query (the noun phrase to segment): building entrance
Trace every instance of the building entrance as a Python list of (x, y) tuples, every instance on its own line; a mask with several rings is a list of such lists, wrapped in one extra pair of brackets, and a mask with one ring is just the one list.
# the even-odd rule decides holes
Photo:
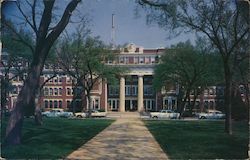
[(125, 111), (137, 111), (138, 109), (137, 104), (137, 100), (125, 100)]

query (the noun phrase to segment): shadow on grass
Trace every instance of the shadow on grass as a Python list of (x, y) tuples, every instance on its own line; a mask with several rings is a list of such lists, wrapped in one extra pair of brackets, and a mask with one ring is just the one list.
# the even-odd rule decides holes
[(161, 146), (164, 151), (168, 154), (171, 159), (247, 159), (248, 144), (249, 140), (248, 127), (247, 122), (233, 122), (233, 135), (229, 135), (224, 132), (224, 121), (167, 121), (161, 120), (163, 121), (145, 121), (146, 125), (155, 138)]
[[(63, 158), (89, 140), (113, 122), (113, 120), (89, 119), (79, 120), (73, 119), (51, 118), (45, 118), (42, 126), (35, 126), (33, 120), (34, 119), (25, 119), (24, 124), (22, 138), (22, 144), (14, 147), (9, 147), (1, 146), (1, 156), (8, 159), (54, 159)], [(2, 125), (1, 134), (3, 138), (6, 126), (6, 120), (3, 120)]]

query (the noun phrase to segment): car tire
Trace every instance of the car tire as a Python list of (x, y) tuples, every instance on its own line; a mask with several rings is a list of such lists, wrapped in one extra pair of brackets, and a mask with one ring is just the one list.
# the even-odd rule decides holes
[(207, 118), (203, 116), (199, 119), (205, 119)]
[(153, 116), (153, 119), (158, 119), (158, 116)]
[(84, 118), (80, 115), (78, 115), (77, 118)]

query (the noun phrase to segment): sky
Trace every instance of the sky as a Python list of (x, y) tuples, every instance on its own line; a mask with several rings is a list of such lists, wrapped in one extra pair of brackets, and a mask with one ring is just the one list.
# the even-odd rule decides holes
[[(100, 39), (107, 44), (111, 43), (112, 14), (115, 14), (114, 20), (115, 28), (115, 45), (122, 45), (126, 43), (133, 43), (136, 45), (141, 46), (145, 48), (155, 48), (168, 47), (173, 44), (190, 39), (194, 42), (194, 36), (190, 34), (188, 35), (181, 35), (175, 38), (171, 39), (167, 39), (168, 32), (163, 29), (158, 27), (156, 24), (148, 25), (146, 22), (146, 14), (144, 10), (140, 8), (139, 10), (139, 16), (136, 16), (135, 11), (137, 5), (135, 0), (83, 0), (78, 7), (82, 14), (86, 14), (89, 20), (89, 27), (91, 30), (93, 36), (100, 36)], [(5, 8), (3, 12), (13, 12), (14, 8), (10, 6)], [(57, 1), (64, 5), (69, 1), (64, 1), (64, 3), (60, 0)]]
[(143, 9), (139, 9), (140, 17), (136, 16), (135, 12), (136, 4), (135, 0), (84, 0), (83, 3), (83, 7), (87, 13), (91, 18), (91, 24), (92, 24), (91, 28), (94, 35), (100, 35), (102, 40), (106, 42), (111, 42), (111, 32), (112, 18), (112, 14), (115, 14), (115, 43), (118, 44), (133, 43), (139, 46), (143, 46), (145, 48), (153, 48), (168, 47), (172, 44), (175, 44), (181, 41), (185, 41), (189, 39), (194, 40), (194, 36), (190, 35), (182, 35), (176, 38), (172, 39), (167, 39), (168, 32), (163, 29), (158, 27), (156, 24), (150, 25), (146, 25), (146, 14)]

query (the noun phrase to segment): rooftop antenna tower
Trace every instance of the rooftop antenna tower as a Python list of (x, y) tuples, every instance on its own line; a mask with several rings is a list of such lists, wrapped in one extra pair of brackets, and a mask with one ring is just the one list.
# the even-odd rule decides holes
[(116, 48), (115, 47), (115, 31), (114, 18), (115, 14), (112, 14), (112, 26), (111, 37), (111, 41), (112, 49)]

